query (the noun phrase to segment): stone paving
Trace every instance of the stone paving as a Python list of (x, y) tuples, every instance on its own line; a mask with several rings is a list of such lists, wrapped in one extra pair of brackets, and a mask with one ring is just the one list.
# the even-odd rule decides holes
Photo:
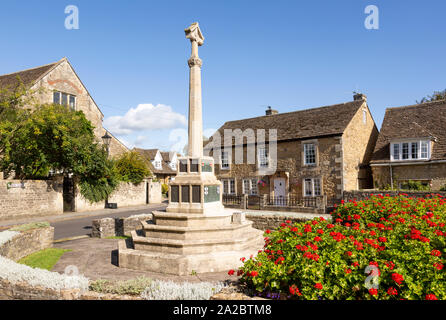
[(235, 276), (229, 276), (227, 272), (207, 273), (195, 275), (179, 276), (132, 270), (118, 267), (117, 264), (118, 255), (117, 254), (118, 240), (112, 239), (86, 238), (54, 244), (54, 247), (58, 248), (71, 249), (71, 252), (66, 252), (54, 267), (52, 271), (63, 273), (67, 266), (76, 266), (80, 273), (92, 280), (100, 279), (117, 280), (124, 280), (136, 278), (140, 276), (145, 276), (152, 279), (165, 280), (171, 280), (177, 282), (199, 282), (204, 281), (209, 282), (213, 282), (229, 280), (236, 280)]

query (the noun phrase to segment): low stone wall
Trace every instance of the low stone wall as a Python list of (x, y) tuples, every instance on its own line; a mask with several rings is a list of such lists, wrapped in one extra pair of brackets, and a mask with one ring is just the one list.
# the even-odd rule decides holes
[(359, 201), (364, 200), (369, 197), (373, 195), (384, 195), (382, 196), (388, 195), (392, 197), (395, 197), (401, 194), (406, 194), (410, 197), (419, 198), (424, 198), (429, 197), (433, 194), (438, 194), (446, 198), (446, 192), (442, 191), (434, 191), (436, 192), (428, 191), (377, 191), (371, 190), (369, 191), (343, 191), (343, 200), (347, 202), (351, 200)]
[[(146, 189), (146, 182), (142, 182), (137, 185), (130, 183), (120, 183), (119, 187), (111, 194), (108, 200), (109, 203), (117, 203), (118, 207), (134, 206), (146, 204), (147, 200)], [(91, 203), (82, 196), (77, 189), (76, 191), (75, 202), (75, 211), (78, 212), (100, 210), (105, 208), (105, 201), (101, 201), (96, 203)]]
[(258, 215), (246, 214), (246, 219), (247, 219), (253, 222), (253, 227), (260, 230), (274, 230), (279, 228), (282, 223), (285, 223), (286, 220), (290, 220), (293, 223), (303, 222), (311, 219), (310, 218), (302, 217), (296, 218), (298, 217), (291, 217), (283, 215), (279, 216), (275, 215)]
[(16, 261), (34, 252), (53, 247), (54, 233), (54, 227), (48, 226), (50, 227), (39, 228), (23, 231), (22, 231), (17, 235), (7, 242), (0, 246), (0, 255), (11, 260)]
[(45, 214), (63, 214), (63, 184), (59, 178), (54, 180), (0, 180), (0, 219), (7, 219), (12, 217), (37, 216)]
[(112, 294), (103, 294), (90, 291), (85, 291), (83, 292), (79, 289), (70, 289), (58, 290), (40, 287), (36, 286), (32, 286), (24, 282), (18, 283), (12, 283), (4, 279), (0, 279), (0, 300), (142, 300), (139, 296), (120, 295)]
[(138, 230), (142, 229), (141, 221), (146, 221), (152, 219), (152, 214), (144, 214), (142, 215), (138, 215), (132, 216), (125, 218), (109, 218), (97, 219), (92, 221), (92, 237), (104, 238), (108, 237), (119, 236), (130, 236), (132, 230)]

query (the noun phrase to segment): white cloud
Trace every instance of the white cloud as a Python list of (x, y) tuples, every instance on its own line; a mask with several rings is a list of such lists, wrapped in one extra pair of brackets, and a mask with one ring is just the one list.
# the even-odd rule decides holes
[(104, 127), (114, 134), (120, 136), (129, 135), (137, 131), (146, 131), (168, 129), (185, 126), (187, 123), (186, 117), (179, 113), (174, 112), (170, 106), (159, 104), (155, 106), (152, 104), (139, 104), (136, 108), (132, 108), (123, 116), (113, 116), (109, 117), (104, 120)]

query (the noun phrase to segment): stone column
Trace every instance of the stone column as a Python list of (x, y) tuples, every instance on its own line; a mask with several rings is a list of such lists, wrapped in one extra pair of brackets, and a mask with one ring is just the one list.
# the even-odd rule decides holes
[(201, 80), (201, 71), (202, 61), (198, 55), (198, 46), (202, 45), (204, 41), (204, 38), (199, 27), (198, 23), (193, 23), (189, 28), (185, 29), (186, 36), (191, 42), (191, 56), (188, 62), (190, 70), (189, 97), (189, 111), (188, 144), (188, 156), (201, 158), (203, 155), (203, 149), (202, 116), (202, 103)]

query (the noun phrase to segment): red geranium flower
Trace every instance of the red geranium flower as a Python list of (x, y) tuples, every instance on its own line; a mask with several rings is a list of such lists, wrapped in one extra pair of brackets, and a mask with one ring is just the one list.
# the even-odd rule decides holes
[(316, 289), (321, 290), (323, 289), (323, 285), (320, 283), (316, 283), (314, 286)]
[(436, 256), (441, 256), (441, 252), (438, 250), (432, 250), (431, 253), (431, 255)]
[(397, 295), (398, 293), (396, 289), (392, 287), (390, 287), (387, 291), (388, 294), (391, 295)]
[(404, 278), (401, 274), (395, 273), (392, 274), (392, 279), (398, 284), (400, 285), (404, 280)]
[(228, 275), (232, 275), (231, 276), (233, 275), (235, 271), (231, 269), (231, 270), (228, 271)]
[(378, 294), (378, 290), (373, 288), (372, 288), (368, 290), (369, 294), (373, 296)]
[(438, 300), (438, 298), (433, 294), (430, 294), (426, 295), (426, 300)]

